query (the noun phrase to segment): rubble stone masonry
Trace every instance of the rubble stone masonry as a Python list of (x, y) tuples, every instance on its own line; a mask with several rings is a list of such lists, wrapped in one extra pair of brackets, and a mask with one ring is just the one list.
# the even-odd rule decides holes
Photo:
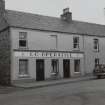
[(11, 48), (10, 41), (9, 28), (8, 28), (4, 29), (4, 30), (0, 32), (0, 84), (5, 85), (10, 85), (11, 83), (10, 77), (11, 63)]

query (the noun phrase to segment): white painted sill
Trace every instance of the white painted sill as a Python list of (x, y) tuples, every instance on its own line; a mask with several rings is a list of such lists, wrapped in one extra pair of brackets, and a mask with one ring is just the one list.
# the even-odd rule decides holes
[(25, 75), (20, 75), (17, 77), (22, 78), (27, 78), (31, 77), (27, 74), (23, 74)]
[(80, 72), (73, 72), (76, 74), (80, 74)]

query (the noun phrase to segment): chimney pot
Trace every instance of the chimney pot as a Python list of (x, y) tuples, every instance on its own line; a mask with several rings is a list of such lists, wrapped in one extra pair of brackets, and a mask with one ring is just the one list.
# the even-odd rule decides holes
[(63, 8), (63, 14), (69, 13), (69, 8), (65, 8), (64, 10)]

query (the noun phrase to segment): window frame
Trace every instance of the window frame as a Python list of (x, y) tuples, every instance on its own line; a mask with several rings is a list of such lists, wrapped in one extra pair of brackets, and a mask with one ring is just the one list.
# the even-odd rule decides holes
[[(28, 48), (28, 43), (27, 36), (27, 32), (19, 32), (19, 48)], [(25, 43), (25, 46), (20, 46), (20, 41), (25, 41), (26, 45)], [(23, 36), (22, 37), (22, 35), (23, 35)]]
[(94, 45), (93, 48), (94, 46), (94, 51), (99, 52), (99, 39), (96, 38), (92, 40), (94, 40)]
[[(29, 70), (28, 66), (29, 68), (29, 63), (28, 59), (19, 59), (19, 68), (19, 72), (18, 73), (19, 77), (28, 77), (29, 75)], [(20, 65), (21, 66), (23, 64), (20, 63), (21, 61), (25, 61), (26, 65), (25, 64), (26, 68), (25, 66), (26, 70), (27, 71), (23, 71), (27, 73), (22, 74), (21, 69)]]
[[(73, 48), (75, 49), (79, 49), (80, 47), (79, 42), (80, 44), (79, 39), (79, 38), (80, 37), (76, 36), (74, 37), (73, 38)], [(76, 42), (75, 40), (76, 38)]]
[[(51, 73), (55, 73), (58, 74), (59, 72), (59, 60), (57, 59), (52, 59), (51, 62), (51, 66), (52, 68)], [(54, 71), (54, 64), (52, 63), (56, 62), (56, 71)]]
[[(74, 59), (74, 73), (80, 73), (80, 63), (80, 59)], [(78, 61), (79, 63), (79, 70), (78, 68), (79, 71), (76, 71), (76, 61)]]
[(54, 50), (58, 49), (58, 35), (55, 35), (54, 34), (50, 35), (51, 38), (55, 38), (55, 43), (56, 41), (55, 48), (52, 48), (50, 49)]

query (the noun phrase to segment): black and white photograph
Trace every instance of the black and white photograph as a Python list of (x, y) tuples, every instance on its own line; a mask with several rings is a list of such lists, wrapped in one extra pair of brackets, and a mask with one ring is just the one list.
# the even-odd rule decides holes
[(105, 105), (105, 0), (0, 0), (0, 105)]

